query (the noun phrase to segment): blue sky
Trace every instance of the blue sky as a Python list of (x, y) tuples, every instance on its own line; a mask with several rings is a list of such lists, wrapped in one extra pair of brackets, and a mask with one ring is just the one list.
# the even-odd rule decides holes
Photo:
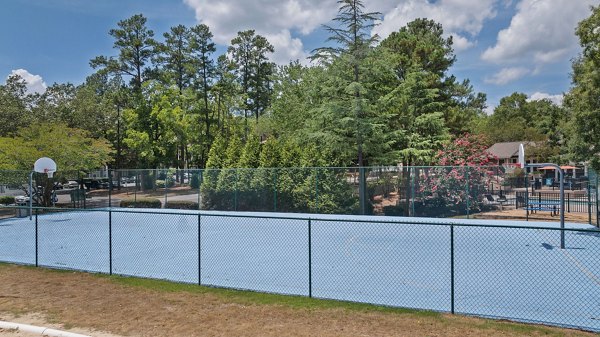
[[(336, 15), (336, 0), (104, 0), (100, 1), (78, 0), (4, 0), (0, 14), (0, 77), (4, 78), (16, 71), (29, 81), (32, 90), (43, 90), (43, 86), (58, 82), (82, 83), (93, 71), (89, 66), (89, 60), (98, 55), (113, 55), (112, 40), (108, 32), (118, 21), (142, 12), (148, 19), (148, 24), (158, 38), (173, 25), (182, 24), (189, 26), (201, 22), (209, 25), (222, 52), (238, 30), (255, 29), (270, 40), (276, 49), (274, 60), (280, 64), (296, 58), (304, 59), (311, 50), (322, 45), (326, 37), (320, 27)], [(375, 32), (384, 37), (417, 17), (428, 17), (442, 23), (446, 33), (454, 37), (457, 61), (451, 72), (460, 79), (469, 78), (476, 90), (488, 93), (488, 103), (492, 108), (503, 97), (517, 91), (538, 98), (549, 97), (560, 102), (560, 95), (569, 89), (570, 60), (580, 52), (574, 32), (576, 23), (590, 14), (589, 6), (596, 4), (595, 0), (365, 0), (368, 10), (382, 12), (382, 19)]]

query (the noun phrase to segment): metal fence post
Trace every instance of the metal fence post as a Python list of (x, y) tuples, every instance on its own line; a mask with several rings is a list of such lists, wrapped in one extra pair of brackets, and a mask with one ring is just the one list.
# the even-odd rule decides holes
[(113, 190), (112, 177), (111, 171), (109, 168), (108, 173), (109, 184), (108, 199), (108, 206), (109, 208), (112, 207), (112, 188)]
[(141, 187), (140, 175), (139, 172), (135, 171), (135, 180), (134, 197), (134, 203), (137, 202), (137, 194), (138, 188), (142, 188)]
[(170, 180), (169, 173), (167, 169), (165, 172), (165, 176), (164, 183), (165, 193), (164, 198), (165, 200), (163, 208), (167, 208), (168, 194), (168, 184)]
[(109, 207), (109, 275), (112, 275), (113, 271), (113, 266), (112, 268), (113, 263), (113, 259), (112, 254), (113, 251), (112, 246), (112, 212)]
[(274, 212), (278, 211), (277, 210), (277, 173), (277, 169), (273, 169), (273, 176), (274, 184), (273, 182), (274, 200)]
[(38, 208), (36, 208), (35, 217), (35, 266), (37, 267), (39, 266), (38, 261), (39, 245), (38, 230)]
[(414, 217), (415, 215), (415, 204), (414, 206), (415, 198), (415, 176), (416, 172), (414, 167), (410, 167), (411, 175), (411, 183), (410, 202), (410, 212), (409, 216)]
[(452, 223), (450, 226), (450, 258), (451, 288), (451, 313), (454, 314), (455, 312), (455, 265), (454, 250), (455, 252), (454, 245), (454, 226)]
[(359, 169), (359, 206), (360, 210), (359, 210), (361, 215), (365, 215), (366, 213), (366, 198), (367, 194), (366, 189), (367, 189), (366, 184), (365, 170), (363, 166), (359, 166), (358, 171)]
[(598, 174), (596, 174), (596, 189), (595, 187), (596, 193), (596, 227), (600, 228), (600, 209), (598, 209), (598, 188), (599, 190), (598, 181)]
[(202, 231), (201, 223), (202, 224), (201, 220), (202, 215), (198, 214), (198, 285), (202, 285), (202, 258), (201, 260), (202, 254), (202, 243), (201, 239)]
[(199, 180), (198, 189), (198, 199), (197, 197), (198, 203), (198, 208), (201, 209), (201, 189), (203, 182), (203, 170), (200, 170), (198, 174), (199, 175), (198, 180)]
[(469, 219), (470, 213), (470, 197), (469, 178), (469, 167), (467, 166), (465, 166), (466, 194), (466, 213), (467, 219)]
[(235, 168), (235, 180), (234, 184), (235, 188), (234, 195), (234, 211), (237, 211), (237, 206), (238, 200), (237, 202), (238, 194), (238, 170), (239, 169)]
[(531, 208), (529, 204), (529, 184), (528, 173), (527, 168), (524, 168), (525, 172), (524, 176), (525, 194), (525, 199), (524, 197), (525, 202), (526, 214), (526, 218), (527, 222), (529, 220), (529, 216), (530, 208)]
[(309, 289), (308, 294), (309, 298), (312, 298), (312, 221), (309, 217), (308, 222), (308, 283)]
[(319, 196), (319, 187), (318, 189), (319, 179), (318, 181), (319, 176), (318, 172), (319, 172), (317, 168), (315, 168), (315, 203), (316, 213), (320, 212), (319, 211), (319, 204), (318, 200)]
[(588, 222), (591, 226), (592, 223), (591, 210), (591, 193), (590, 189), (591, 187), (588, 183), (587, 190), (587, 195), (588, 213)]

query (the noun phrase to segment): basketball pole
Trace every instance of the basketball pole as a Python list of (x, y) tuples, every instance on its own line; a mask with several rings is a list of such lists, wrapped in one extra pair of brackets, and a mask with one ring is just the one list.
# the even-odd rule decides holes
[(34, 171), (30, 171), (29, 178), (29, 218), (30, 222), (32, 219), (32, 203), (33, 199), (32, 192), (32, 182)]
[(560, 166), (556, 164), (552, 163), (541, 163), (537, 164), (528, 164), (524, 166), (529, 167), (539, 167), (550, 166), (555, 168), (559, 173), (559, 179), (560, 197), (559, 201), (560, 211), (560, 219), (561, 237), (560, 248), (565, 250), (565, 233), (564, 228), (565, 230), (564, 217), (565, 210), (564, 193), (564, 173)]
[[(564, 213), (565, 209), (564, 198), (564, 173), (560, 166), (556, 164), (552, 163), (544, 163), (526, 164), (525, 159), (525, 154), (524, 145), (520, 143), (519, 149), (518, 160), (521, 167), (526, 170), (527, 167), (539, 167), (550, 166), (555, 168), (559, 173), (559, 177), (560, 199), (559, 203), (560, 209), (560, 225), (561, 231), (560, 248), (565, 250), (565, 236)], [(526, 195), (528, 195), (527, 187), (526, 189)], [(530, 205), (526, 205), (527, 208)]]

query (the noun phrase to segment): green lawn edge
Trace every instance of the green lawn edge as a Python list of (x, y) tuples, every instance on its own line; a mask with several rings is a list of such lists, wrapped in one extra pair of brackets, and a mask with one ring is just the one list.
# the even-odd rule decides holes
[[(243, 305), (272, 305), (283, 306), (295, 309), (314, 310), (338, 309), (362, 312), (375, 312), (389, 314), (409, 315), (414, 317), (431, 319), (448, 326), (452, 325), (465, 327), (469, 326), (483, 330), (493, 330), (518, 333), (528, 335), (535, 333), (542, 336), (564, 336), (563, 332), (555, 331), (561, 327), (552, 327), (536, 324), (513, 322), (505, 320), (485, 318), (476, 316), (453, 315), (449, 313), (418, 309), (385, 306), (366, 303), (353, 302), (329, 299), (312, 298), (298, 295), (286, 295), (245, 290), (215, 287), (193, 284), (172, 282), (172, 281), (141, 278), (128, 276), (97, 274), (98, 276), (127, 287), (142, 288), (162, 292), (183, 292), (197, 294), (211, 294), (232, 302)], [(452, 319), (452, 317), (467, 317), (474, 318), (477, 320), (466, 322)], [(570, 329), (573, 333), (578, 334), (578, 330)], [(582, 331), (580, 335), (589, 335)]]
[[(153, 291), (174, 293), (179, 292), (194, 294), (209, 294), (234, 303), (244, 305), (273, 305), (287, 307), (300, 310), (319, 310), (338, 309), (359, 312), (373, 312), (396, 315), (409, 315), (416, 318), (431, 319), (446, 326), (474, 328), (485, 331), (492, 330), (529, 335), (560, 337), (566, 335), (561, 329), (568, 329), (573, 336), (589, 336), (590, 332), (581, 330), (542, 325), (543, 324), (514, 322), (506, 320), (486, 318), (473, 315), (450, 314), (445, 312), (370, 304), (329, 299), (312, 298), (298, 295), (286, 295), (237, 289), (225, 288), (155, 279), (118, 275), (111, 275), (100, 273), (93, 273), (63, 269), (56, 269), (23, 265), (19, 265), (0, 262), (0, 269), (11, 267), (19, 267), (43, 272), (67, 274), (80, 273), (103, 279), (125, 287), (136, 288), (141, 288)], [(466, 317), (473, 318), (476, 320), (463, 321), (452, 318)]]

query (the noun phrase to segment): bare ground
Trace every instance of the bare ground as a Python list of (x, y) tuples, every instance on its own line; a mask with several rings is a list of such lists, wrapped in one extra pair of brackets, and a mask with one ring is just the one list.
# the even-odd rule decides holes
[[(375, 307), (363, 308), (352, 308), (341, 304), (321, 305), (323, 301), (314, 300), (306, 306), (298, 305), (293, 298), (267, 303), (258, 299), (262, 297), (242, 292), (228, 292), (189, 285), (187, 290), (169, 291), (161, 290), (160, 281), (153, 289), (124, 283), (122, 278), (108, 277), (76, 272), (55, 271), (10, 265), (0, 265), (0, 319), (18, 320), (24, 323), (43, 325), (47, 323), (75, 332), (86, 333), (96, 336), (317, 336), (483, 336), (593, 336), (593, 334), (579, 331), (527, 325), (443, 314), (410, 312), (399, 310), (383, 310)], [(5, 330), (0, 336), (27, 336)]]

